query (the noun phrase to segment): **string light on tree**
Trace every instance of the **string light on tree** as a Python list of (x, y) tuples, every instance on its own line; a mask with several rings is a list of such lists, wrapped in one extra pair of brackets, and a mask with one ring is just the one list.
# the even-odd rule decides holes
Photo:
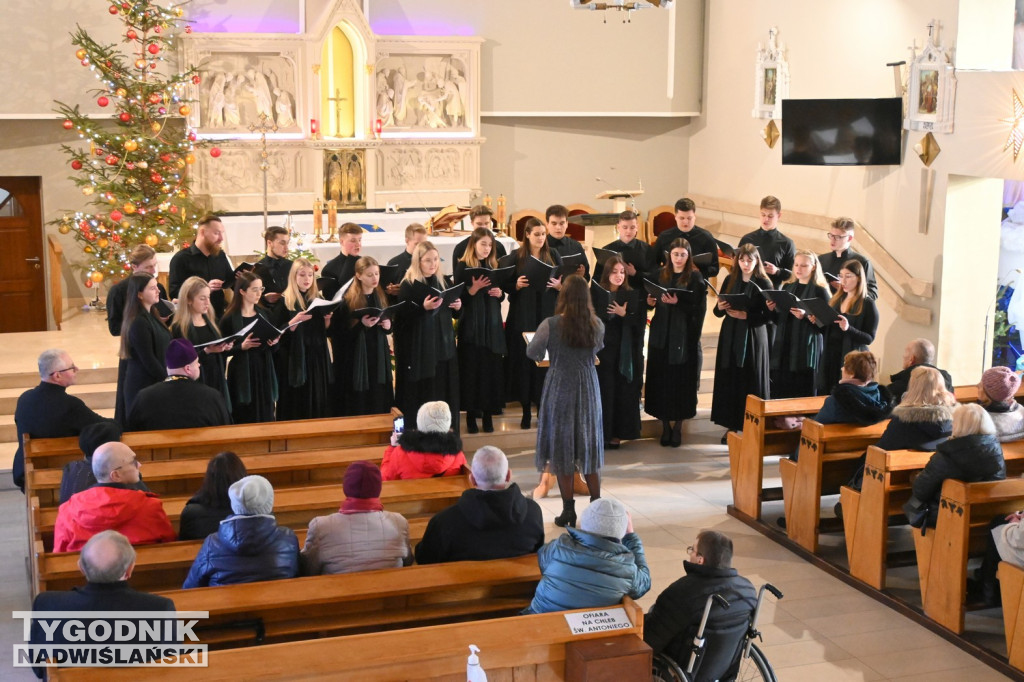
[(98, 125), (81, 112), (79, 106), (56, 102), (65, 129), (77, 131), (82, 144), (62, 146), (76, 174), (70, 177), (92, 207), (56, 219), (59, 233), (72, 235), (84, 256), (76, 262), (88, 286), (125, 277), (128, 252), (143, 242), (165, 253), (188, 242), (202, 213), (192, 198), (187, 169), (196, 160), (197, 135), (178, 116), (190, 115), (192, 102), (187, 96), (186, 86), (200, 82), (196, 69), (180, 72), (169, 67), (165, 55), (170, 54), (185, 29), (181, 7), (161, 5), (156, 0), (129, 0), (108, 4), (109, 15), (123, 24), (117, 33), (125, 37), (116, 45), (98, 43), (86, 30), (79, 28), (72, 36), (75, 58), (97, 78), (97, 87), (86, 94), (96, 106), (109, 109), (114, 126)]

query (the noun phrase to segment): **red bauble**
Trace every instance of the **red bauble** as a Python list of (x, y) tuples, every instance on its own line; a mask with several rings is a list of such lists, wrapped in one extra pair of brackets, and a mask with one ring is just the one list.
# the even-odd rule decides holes
[(112, 62), (110, 61), (105, 61), (105, 66), (108, 68), (112, 66)]
[(152, 173), (150, 177), (151, 181), (155, 184), (159, 184), (163, 182), (163, 178), (160, 174), (156, 173)]
[(160, 51), (160, 47), (155, 43), (151, 43), (147, 48), (148, 52), (153, 55), (157, 55)]
[(131, 114), (127, 112), (122, 112), (119, 116), (120, 121), (124, 123), (129, 123), (131, 120)]
[(77, 170), (75, 171), (80, 170), (83, 166), (82, 162), (80, 160), (76, 159), (70, 163), (72, 169)]
[(108, 9), (109, 13), (112, 15), (117, 15), (120, 11), (118, 7), (114, 5), (111, 5)]
[(72, 129), (74, 127), (74, 123), (70, 120), (68, 119), (63, 122), (63, 127), (68, 130)]
[(163, 154), (160, 156), (160, 160), (165, 163), (167, 163), (171, 160), (171, 156), (168, 154)]
[(197, 75), (194, 75), (191, 80), (192, 80), (193, 84), (197, 85), (201, 83), (201, 77)]
[(320, 271), (319, 270), (319, 266), (316, 264), (313, 265), (314, 272)]
[(123, 216), (122, 212), (115, 209), (110, 212), (110, 219), (115, 222), (120, 222)]
[(220, 157), (221, 153), (221, 151), (218, 147), (214, 147), (210, 149), (210, 153), (211, 157), (216, 158)]
[(127, 2), (122, 2), (121, 5), (122, 10), (127, 11), (130, 9), (130, 4)]
[(109, 103), (109, 99), (105, 96), (100, 96), (97, 100), (97, 104), (101, 107), (106, 107)]
[(178, 207), (174, 205), (172, 205), (169, 210), (170, 210), (171, 213), (174, 214), (178, 212)]
[(128, 271), (131, 269), (131, 265), (127, 263), (123, 265), (123, 269), (126, 271)]
[(166, 223), (165, 219), (162, 218), (158, 220), (158, 224), (163, 225)]
[(151, 62), (149, 65), (149, 66), (151, 70), (155, 70), (157, 66), (156, 62)]
[(121, 237), (117, 234), (112, 234), (111, 236), (111, 240), (115, 243), (120, 243), (121, 239)]
[(159, 104), (162, 100), (162, 94), (155, 92), (149, 96), (149, 102), (154, 105)]
[(197, 138), (196, 134), (194, 131), (190, 131), (188, 134), (188, 140), (194, 142)]
[(126, 37), (131, 40), (135, 40), (137, 38), (137, 34), (133, 29), (129, 29), (126, 34)]
[(153, 29), (156, 34), (160, 34), (162, 31), (162, 30), (161, 26), (157, 26)]
[(159, 115), (165, 115), (166, 113), (166, 108), (164, 107), (159, 107), (158, 112)]
[(106, 156), (105, 160), (108, 165), (116, 165), (119, 161), (118, 157), (112, 154)]
[(190, 34), (192, 31), (192, 27), (190, 26), (186, 26), (185, 30), (186, 34)]
[(89, 62), (88, 58), (86, 58), (81, 60), (81, 65), (84, 66), (89, 66), (90, 62)]
[[(91, 288), (93, 287), (93, 283), (91, 279), (87, 278), (84, 283), (86, 288)], [(115, 9), (115, 14), (117, 9), (113, 8), (111, 9)]]
[(190, 242), (186, 242), (183, 242), (182, 247), (183, 249), (187, 249), (191, 246)]

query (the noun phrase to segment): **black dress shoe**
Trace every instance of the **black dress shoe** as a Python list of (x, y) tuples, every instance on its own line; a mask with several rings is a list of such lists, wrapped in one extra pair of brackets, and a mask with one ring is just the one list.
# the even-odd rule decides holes
[(604, 450), (616, 450), (620, 448), (620, 443), (606, 442), (604, 444)]
[(529, 412), (523, 414), (521, 421), (521, 429), (531, 429), (531, 424), (532, 414)]
[(489, 413), (484, 413), (482, 419), (482, 428), (485, 433), (490, 433), (494, 432), (494, 429), (492, 415)]
[(726, 445), (728, 441), (728, 431), (722, 436), (721, 440), (721, 444)]
[(668, 447), (671, 443), (671, 437), (672, 433), (670, 429), (664, 430), (660, 440), (660, 446)]
[(670, 446), (674, 448), (675, 447), (679, 447), (681, 444), (681, 432), (672, 431), (670, 438)]

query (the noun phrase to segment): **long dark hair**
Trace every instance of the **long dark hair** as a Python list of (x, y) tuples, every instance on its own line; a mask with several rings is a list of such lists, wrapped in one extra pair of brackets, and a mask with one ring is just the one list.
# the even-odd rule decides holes
[(671, 259), (671, 253), (674, 249), (681, 248), (685, 249), (687, 253), (687, 259), (682, 273), (684, 281), (688, 283), (691, 275), (696, 269), (693, 259), (692, 247), (688, 240), (681, 238), (677, 238), (670, 243), (668, 251), (668, 256), (660, 274), (659, 279), (662, 284), (671, 283), (674, 271)]
[(123, 359), (131, 358), (131, 354), (128, 341), (130, 329), (136, 318), (147, 313), (141, 302), (139, 295), (154, 277), (147, 273), (136, 273), (129, 276), (120, 339), (120, 346), (119, 357)]
[[(495, 240), (493, 233), (487, 228), (482, 227), (474, 229), (469, 239), (462, 261), (469, 267), (481, 267), (485, 265), (493, 269), (497, 267)], [(491, 250), (485, 262), (481, 263), (477, 257), (476, 252), (476, 246), (478, 242), (485, 238), (490, 239), (492, 246)]]
[[(344, 295), (344, 300), (350, 311), (357, 310), (362, 307), (363, 296), (362, 285), (358, 278), (365, 273), (365, 271), (371, 267), (379, 267), (378, 261), (370, 256), (363, 256), (358, 259), (355, 265), (353, 281)], [(380, 285), (378, 280), (378, 284), (374, 292), (380, 305), (386, 306), (387, 298), (385, 291)]]
[(237, 454), (231, 451), (224, 451), (213, 457), (209, 462), (203, 481), (199, 490), (191, 500), (208, 507), (222, 509), (231, 507), (228, 490), (231, 485), (247, 475), (246, 468)]
[[(221, 319), (222, 323), (236, 312), (241, 310), (242, 304), (242, 293), (246, 291), (256, 281), (262, 282), (261, 277), (252, 271), (240, 271), (235, 276), (234, 289), (233, 287), (234, 294)], [(255, 307), (259, 309), (259, 304)]]
[[(522, 267), (531, 253), (529, 245), (529, 235), (536, 226), (546, 227), (543, 222), (535, 217), (531, 217), (527, 221), (524, 227), (523, 236), (518, 252), (516, 261), (517, 267)], [(540, 250), (540, 260), (550, 265), (554, 265), (554, 260), (546, 239)]]
[[(625, 261), (619, 256), (612, 256), (607, 259), (603, 266), (602, 277), (599, 285), (605, 289), (610, 291), (610, 276), (617, 265), (622, 265), (625, 270)], [(625, 291), (631, 290), (627, 275), (620, 288)]]
[[(848, 313), (852, 315), (858, 315), (862, 313), (863, 309), (863, 302), (866, 295), (866, 283), (863, 265), (858, 261), (854, 259), (850, 259), (843, 263), (841, 269), (847, 270), (853, 274), (858, 278), (858, 285), (857, 289), (848, 295), (852, 298)], [(847, 294), (844, 290), (840, 287), (831, 298), (830, 305), (834, 308), (838, 310)]]
[(734, 255), (734, 266), (729, 277), (729, 287), (722, 293), (735, 293), (739, 289), (744, 287), (742, 272), (739, 265), (739, 261), (742, 256), (747, 256), (753, 258), (754, 262), (754, 268), (750, 279), (759, 278), (765, 281), (769, 279), (767, 273), (764, 268), (763, 262), (758, 248), (753, 243), (746, 243), (737, 248)]
[(594, 311), (587, 283), (581, 276), (573, 274), (563, 280), (561, 290), (557, 300), (555, 314), (562, 317), (561, 330), (562, 341), (568, 346), (578, 348), (591, 348), (595, 345), (599, 321)]

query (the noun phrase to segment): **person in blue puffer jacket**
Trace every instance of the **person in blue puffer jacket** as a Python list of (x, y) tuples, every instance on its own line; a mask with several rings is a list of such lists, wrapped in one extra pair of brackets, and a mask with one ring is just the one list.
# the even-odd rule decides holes
[(566, 528), (566, 533), (541, 548), (538, 553), (538, 561), (542, 575), (531, 604), (523, 613), (532, 614), (574, 609), (609, 607), (620, 603), (625, 595), (637, 600), (650, 590), (651, 580), (641, 540), (633, 530), (632, 521), (624, 507), (617, 501), (601, 498), (591, 503), (581, 515), (578, 528)]
[(217, 531), (206, 538), (183, 585), (186, 589), (190, 588), (254, 582), (297, 577), (299, 573), (299, 545), (296, 535), (291, 529), (279, 526), (272, 514), (274, 497), (272, 485), (263, 476), (249, 475), (235, 482), (228, 489), (233, 515), (222, 521)]

